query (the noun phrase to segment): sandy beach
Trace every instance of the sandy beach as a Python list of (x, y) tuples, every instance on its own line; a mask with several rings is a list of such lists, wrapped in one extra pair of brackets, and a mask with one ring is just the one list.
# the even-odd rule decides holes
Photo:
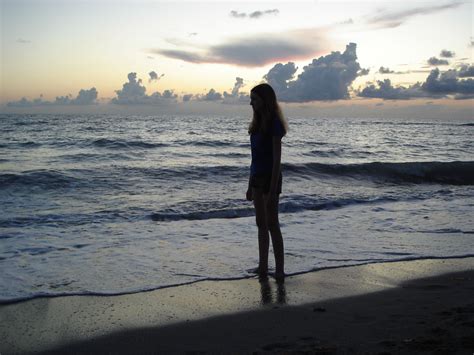
[(284, 284), (277, 284), (273, 278), (263, 281), (256, 278), (224, 281), (205, 281), (147, 292), (115, 296), (76, 296), (41, 298), (0, 306), (0, 354), (35, 353), (74, 353), (115, 354), (203, 352), (233, 352), (242, 353), (265, 352), (306, 352), (334, 354), (357, 353), (406, 353), (473, 354), (474, 347), (474, 258), (450, 258), (392, 262), (328, 269), (287, 277)]

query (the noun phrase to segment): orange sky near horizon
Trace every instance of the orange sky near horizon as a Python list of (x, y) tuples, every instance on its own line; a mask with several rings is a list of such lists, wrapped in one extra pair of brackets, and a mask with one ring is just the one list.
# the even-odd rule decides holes
[[(76, 97), (81, 89), (87, 90), (94, 87), (98, 90), (97, 102), (105, 104), (117, 95), (127, 81), (127, 75), (134, 71), (148, 94), (172, 90), (181, 101), (184, 94), (205, 95), (211, 88), (220, 93), (231, 92), (238, 76), (244, 80), (239, 92), (247, 93), (278, 63), (294, 62), (297, 68), (294, 80), (312, 60), (327, 56), (334, 51), (344, 52), (346, 44), (357, 43), (357, 60), (361, 68), (369, 69), (368, 75), (359, 75), (350, 82), (350, 91), (384, 79), (390, 79), (393, 86), (408, 86), (425, 81), (431, 70), (437, 67), (442, 71), (457, 70), (463, 65), (472, 65), (473, 54), (472, 37), (472, 2), (447, 1), (442, 3), (421, 1), (405, 2), (372, 1), (366, 2), (243, 2), (197, 2), (129, 1), (115, 4), (104, 0), (94, 2), (62, 1), (2, 0), (2, 52), (0, 105), (25, 98), (30, 101), (41, 97), (45, 101), (53, 101), (60, 96)], [(465, 109), (472, 105), (473, 100), (455, 100), (451, 98), (428, 97), (415, 100)], [(350, 103), (372, 105), (367, 98), (352, 96), (351, 100), (335, 100), (335, 106), (346, 106)], [(426, 62), (433, 56), (450, 64), (430, 65)], [(148, 74), (154, 70), (161, 78), (150, 82)], [(411, 100), (397, 100), (401, 106), (412, 106)], [(315, 100), (311, 106), (326, 107), (326, 102)], [(440, 57), (442, 49), (452, 53), (451, 57)], [(380, 73), (381, 66), (390, 69), (391, 73)], [(388, 106), (395, 105), (389, 100), (381, 100)], [(265, 49), (259, 52), (259, 42)], [(258, 10), (261, 15), (251, 18)]]

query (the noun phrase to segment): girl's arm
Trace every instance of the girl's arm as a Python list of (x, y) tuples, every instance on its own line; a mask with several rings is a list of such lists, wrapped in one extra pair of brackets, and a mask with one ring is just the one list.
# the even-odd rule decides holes
[(247, 190), (246, 194), (246, 198), (248, 201), (252, 201), (253, 200), (251, 184), (251, 175), (249, 174), (248, 190)]
[(276, 195), (277, 193), (277, 189), (279, 178), (281, 166), (281, 137), (277, 136), (273, 136), (272, 138), (273, 150), (273, 162), (272, 175), (270, 187), (270, 194)]

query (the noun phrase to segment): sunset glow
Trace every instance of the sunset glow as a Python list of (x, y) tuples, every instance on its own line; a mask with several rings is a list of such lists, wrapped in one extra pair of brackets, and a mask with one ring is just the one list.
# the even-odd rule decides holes
[[(358, 98), (370, 107), (374, 99), (392, 107), (394, 99), (404, 106), (411, 100), (423, 105), (430, 100), (445, 105), (444, 100), (453, 100), (453, 106), (464, 111), (472, 106), (474, 87), (472, 80), (472, 1), (421, 2), (390, 2), (386, 1), (354, 2), (303, 1), (278, 3), (262, 2), (130, 1), (118, 3), (110, 1), (62, 1), (2, 0), (2, 77), (1, 108), (8, 112), (27, 108), (31, 110), (58, 110), (82, 110), (91, 111), (115, 109), (113, 103), (131, 73), (136, 73), (137, 85), (145, 87), (145, 95), (162, 94), (168, 89), (168, 99), (137, 101), (141, 109), (148, 104), (181, 106), (184, 100), (189, 104), (205, 101), (215, 104), (233, 91), (245, 96), (236, 104), (242, 104), (251, 87), (261, 82), (275, 65), (293, 62), (296, 70), (288, 81), (295, 80), (311, 62), (335, 52), (343, 53), (350, 43), (356, 44), (354, 64), (361, 66), (346, 83), (349, 97), (334, 97), (329, 100), (343, 106)], [(465, 81), (462, 89), (455, 87), (439, 92), (435, 89), (392, 96), (380, 90), (370, 94), (358, 95), (364, 88), (371, 85), (377, 90), (377, 81), (390, 80), (389, 90), (403, 87), (399, 91), (426, 81), (432, 70), (440, 70), (439, 85), (444, 72), (451, 70), (458, 82)], [(82, 101), (81, 107), (66, 106), (59, 98), (76, 99), (80, 90), (96, 89), (98, 97), (89, 96), (90, 101)], [(311, 103), (317, 107), (322, 101), (319, 95), (296, 93), (287, 102)], [(321, 77), (307, 78), (324, 86)], [(206, 98), (212, 88), (215, 96)], [(241, 83), (236, 87), (236, 78), (241, 78)], [(300, 90), (309, 90), (307, 85)]]

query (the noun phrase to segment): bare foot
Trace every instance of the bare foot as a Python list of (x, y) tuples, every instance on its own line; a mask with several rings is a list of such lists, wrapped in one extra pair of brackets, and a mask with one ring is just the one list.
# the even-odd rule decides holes
[(274, 276), (276, 280), (276, 281), (281, 282), (283, 282), (285, 278), (285, 273), (283, 272), (275, 272)]

